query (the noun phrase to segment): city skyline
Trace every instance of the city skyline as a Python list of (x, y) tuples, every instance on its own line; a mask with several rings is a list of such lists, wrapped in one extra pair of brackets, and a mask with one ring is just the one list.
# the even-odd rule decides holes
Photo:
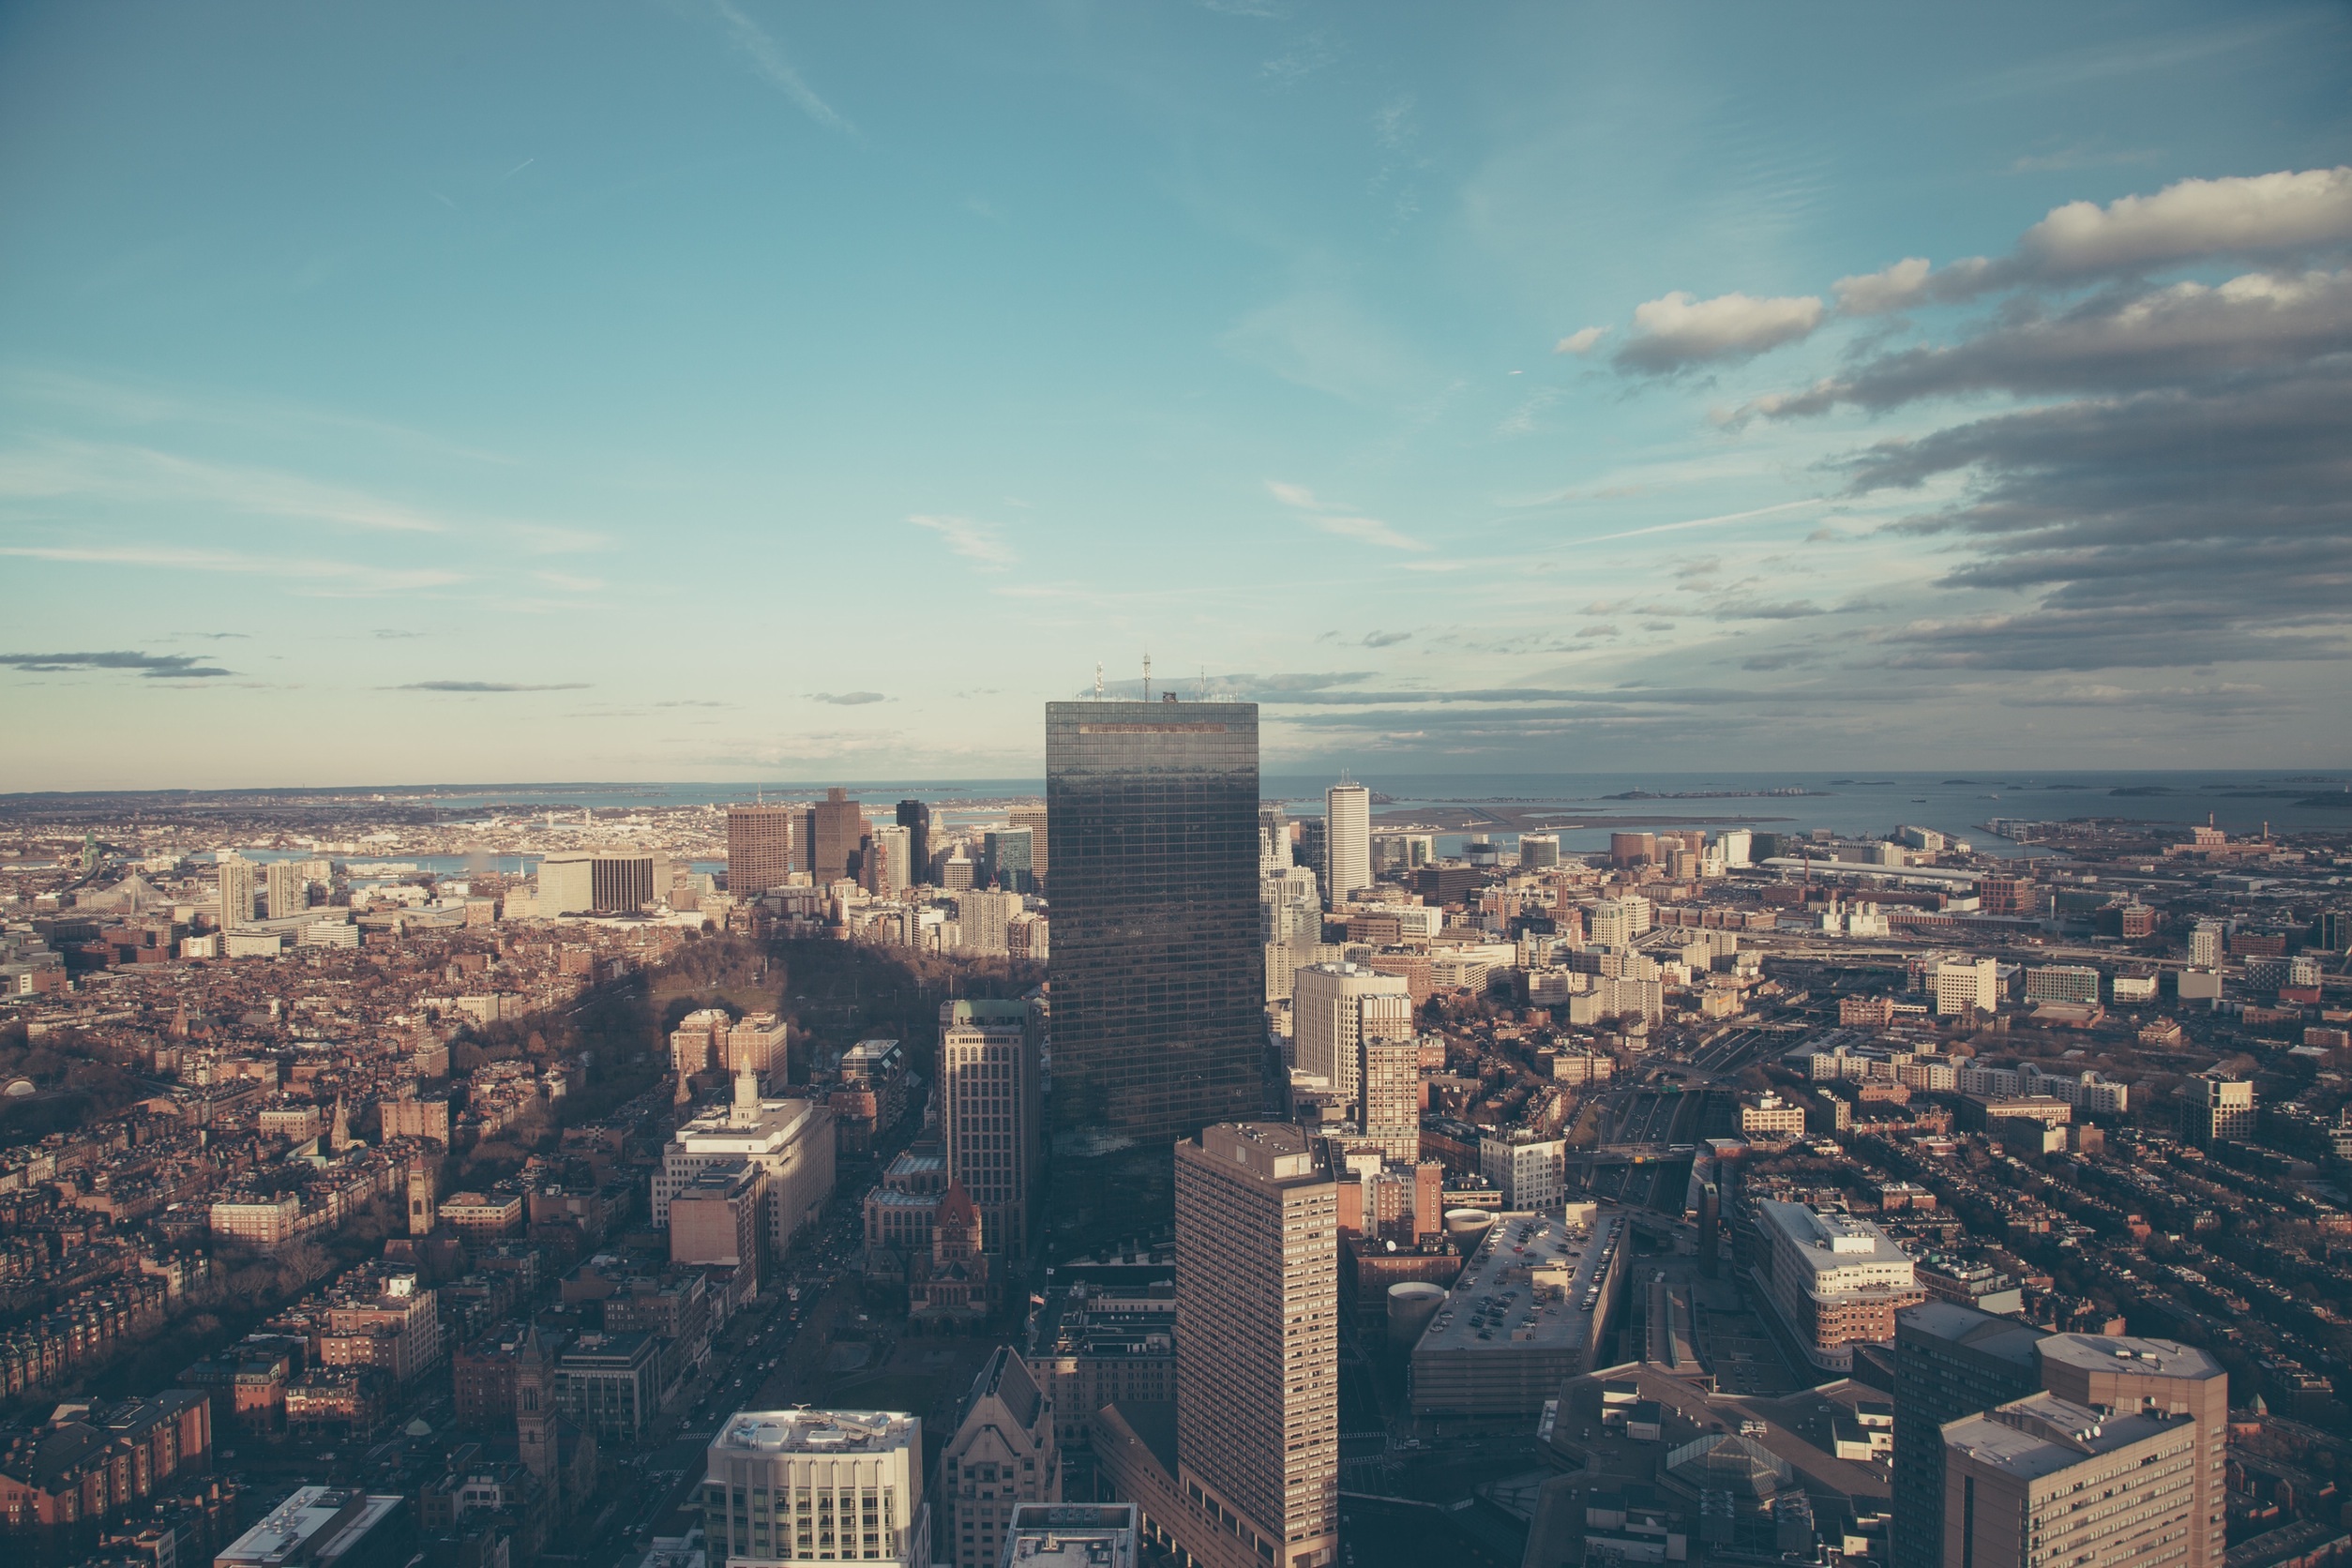
[[(415, 783), (448, 776), (625, 779), (1039, 775), (1038, 704), (1142, 683), (1259, 701), (1269, 772), (1768, 767), (2338, 766), (2352, 759), (2344, 588), (2352, 555), (2341, 450), (2352, 283), (2342, 10), (2315, 6), (1906, 15), (1828, 33), (1780, 18), (1515, 8), (1462, 17), (1280, 4), (874, 16), (680, 0), (572, 33), (526, 9), (193, 13), (16, 8), (0, 40), (0, 569), (13, 591), (0, 676), (11, 733), (0, 790)], [(782, 660), (714, 657), (754, 584), (773, 581), (789, 618), (847, 590), (936, 635), (799, 644)], [(932, 644), (998, 620), (1015, 633), (942, 667)]]

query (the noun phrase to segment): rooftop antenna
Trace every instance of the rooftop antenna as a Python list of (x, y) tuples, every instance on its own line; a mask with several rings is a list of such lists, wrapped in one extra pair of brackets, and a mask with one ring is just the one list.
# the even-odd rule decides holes
[(1207, 696), (1205, 664), (1200, 667), (1200, 672), (1198, 692), (1199, 701), (1206, 701)]
[(1143, 675), (1143, 701), (1147, 702), (1151, 701), (1151, 672), (1152, 663), (1150, 655), (1146, 652), (1143, 656), (1142, 664)]
[(1104, 675), (1102, 663), (1098, 660), (1095, 667), (1094, 685), (1093, 694), (1096, 701), (1102, 701), (1104, 694)]

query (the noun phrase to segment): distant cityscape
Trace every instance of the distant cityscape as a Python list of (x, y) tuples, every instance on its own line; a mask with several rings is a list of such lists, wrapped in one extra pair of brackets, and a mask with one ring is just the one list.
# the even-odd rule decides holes
[(1161, 696), (1046, 703), (1043, 793), (932, 798), (840, 785), (789, 798), (558, 806), (343, 792), (0, 797), (0, 1520), (27, 1565), (747, 1568), (844, 1561), (971, 1568), (1386, 1568), (1387, 1564), (1864, 1563), (1885, 1568), (2307, 1568), (2352, 1552), (2352, 823), (2227, 829), (2198, 810), (2084, 793), (2031, 818), (1985, 789), (1977, 823), (1810, 825), (1847, 798), (1807, 782), (1611, 791), (1608, 801), (1802, 800), (1809, 821), (1609, 819), (1542, 799), (1451, 803), (1337, 777), (1315, 803), (1268, 791), (1254, 702)]

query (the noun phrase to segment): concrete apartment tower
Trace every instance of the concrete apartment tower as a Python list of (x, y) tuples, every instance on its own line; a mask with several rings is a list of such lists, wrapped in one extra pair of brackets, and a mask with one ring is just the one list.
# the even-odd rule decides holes
[(2217, 1568), (2225, 1560), (2224, 1459), (2228, 1408), (2228, 1376), (2220, 1363), (2203, 1350), (2166, 1340), (2065, 1334), (2049, 1336), (2037, 1346), (2044, 1388), (2062, 1401), (2120, 1413), (2140, 1412), (2194, 1420), (2197, 1433), (2187, 1568)]
[(1051, 952), (1053, 1130), (1079, 1138), (1110, 1134), (1159, 1148), (1215, 1123), (1259, 1116), (1266, 1108), (1263, 978), (1258, 897), (1259, 711), (1254, 703), (1079, 701), (1047, 705), (1048, 801), (1054, 884)]
[(1343, 782), (1331, 787), (1326, 791), (1325, 885), (1330, 903), (1334, 907), (1350, 899), (1358, 891), (1373, 884), (1370, 852), (1370, 792), (1364, 785)]
[(1354, 1104), (1358, 1091), (1359, 1063), (1365, 1001), (1377, 997), (1406, 998), (1406, 1017), (1410, 1019), (1409, 982), (1405, 976), (1382, 973), (1351, 962), (1314, 963), (1296, 970), (1292, 982), (1294, 1064), (1299, 1070), (1323, 1078), (1344, 1101)]
[(1214, 1124), (1176, 1148), (1177, 1488), (1186, 1511), (1179, 1519), (1181, 1544), (1205, 1563), (1272, 1563), (1277, 1568), (1323, 1568), (1336, 1558), (1338, 1456), (1337, 1187), (1319, 1168), (1304, 1133), (1292, 1124), (1256, 1123)]
[(255, 865), (232, 852), (220, 852), (217, 856), (219, 897), (221, 927), (229, 929), (249, 925), (254, 917)]

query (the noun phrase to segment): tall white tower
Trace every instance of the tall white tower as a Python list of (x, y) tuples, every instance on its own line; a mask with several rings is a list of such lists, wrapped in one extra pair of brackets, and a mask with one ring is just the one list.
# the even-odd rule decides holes
[(1373, 883), (1370, 856), (1369, 792), (1364, 785), (1343, 782), (1328, 788), (1326, 795), (1325, 883), (1329, 898), (1334, 907)]

